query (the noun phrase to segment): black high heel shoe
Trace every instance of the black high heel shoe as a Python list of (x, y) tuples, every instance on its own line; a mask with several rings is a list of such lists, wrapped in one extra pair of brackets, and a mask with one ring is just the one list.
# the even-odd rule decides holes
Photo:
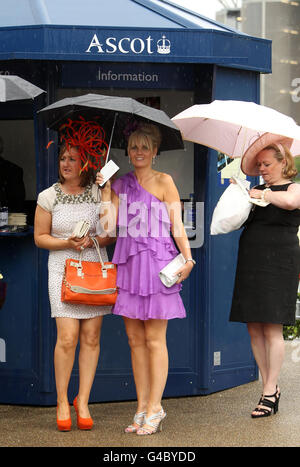
[[(270, 395), (263, 395), (260, 399), (258, 405), (254, 410), (253, 412), (257, 412), (261, 414), (251, 414), (252, 419), (253, 418), (261, 418), (269, 416), (274, 412), (274, 416), (277, 413), (279, 404), (279, 400), (281, 395), (282, 394), (278, 392), (278, 389), (276, 385), (276, 391), (274, 394)], [(265, 398), (271, 398), (274, 397), (276, 401), (272, 401)], [(263, 407), (258, 407), (260, 405)], [(268, 408), (263, 408), (266, 407)]]

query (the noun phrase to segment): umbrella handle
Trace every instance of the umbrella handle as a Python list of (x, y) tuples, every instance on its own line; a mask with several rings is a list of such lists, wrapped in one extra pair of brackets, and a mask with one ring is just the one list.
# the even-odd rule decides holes
[[(112, 141), (113, 136), (115, 127), (116, 121), (118, 115), (117, 111), (114, 116), (114, 120), (111, 134), (109, 144), (107, 155), (105, 163), (105, 165), (107, 164), (110, 152)], [(105, 187), (106, 183), (104, 183), (101, 187), (98, 184), (98, 189), (103, 189)]]
[(112, 141), (113, 136), (115, 127), (116, 121), (118, 114), (116, 111), (114, 118), (114, 120), (111, 134), (109, 144), (108, 151), (105, 163), (105, 165), (107, 164), (110, 152)]

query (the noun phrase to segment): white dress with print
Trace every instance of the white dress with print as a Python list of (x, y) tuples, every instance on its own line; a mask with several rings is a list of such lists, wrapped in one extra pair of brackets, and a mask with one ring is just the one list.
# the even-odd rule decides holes
[[(83, 194), (77, 195), (67, 195), (61, 190), (59, 182), (40, 193), (37, 202), (41, 207), (52, 214), (52, 227), (51, 234), (53, 237), (66, 239), (71, 236), (77, 222), (81, 220), (86, 220), (90, 222), (91, 226), (89, 233), (92, 237), (100, 233), (99, 213), (100, 203), (98, 189), (97, 185), (91, 185), (87, 186)], [(65, 260), (69, 258), (79, 259), (79, 252), (73, 249), (66, 249), (64, 250), (50, 250), (48, 264), (49, 276), (48, 284), (51, 309), (51, 317), (67, 317), (81, 319), (85, 319), (103, 315), (111, 312), (111, 306), (94, 306), (75, 304), (68, 304), (61, 301), (61, 286), (64, 272)], [(83, 252), (83, 260), (90, 261), (100, 261), (95, 248), (86, 248)], [(105, 248), (100, 249), (103, 261), (108, 261), (107, 253)]]

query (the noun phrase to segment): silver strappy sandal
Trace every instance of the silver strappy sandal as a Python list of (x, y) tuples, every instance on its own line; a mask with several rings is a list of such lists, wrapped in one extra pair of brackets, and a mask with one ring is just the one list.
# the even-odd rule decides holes
[(125, 432), (128, 433), (135, 433), (141, 427), (142, 427), (145, 422), (145, 420), (146, 412), (139, 412), (141, 413), (136, 413), (134, 417), (133, 422), (134, 423), (139, 426), (138, 427), (138, 428), (136, 427), (132, 424), (125, 428)]
[[(144, 425), (140, 428), (137, 431), (137, 435), (151, 435), (157, 433), (158, 431), (162, 431), (162, 422), (165, 417), (167, 415), (162, 408), (159, 412), (149, 417), (145, 417)], [(145, 427), (145, 425), (147, 425), (154, 429), (153, 430)]]

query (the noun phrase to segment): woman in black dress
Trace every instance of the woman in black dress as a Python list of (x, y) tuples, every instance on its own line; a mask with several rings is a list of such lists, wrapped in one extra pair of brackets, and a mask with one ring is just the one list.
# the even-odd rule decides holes
[(242, 170), (248, 175), (261, 175), (266, 183), (250, 190), (250, 197), (261, 199), (269, 203), (266, 207), (255, 206), (245, 224), (240, 239), (235, 284), (231, 309), (230, 320), (247, 323), (253, 353), (261, 374), (263, 387), (262, 395), (257, 406), (252, 413), (253, 418), (265, 417), (277, 412), (280, 395), (278, 379), (284, 356), (283, 325), (293, 325), (295, 321), (295, 311), (300, 268), (300, 257), (299, 240), (297, 234), (300, 221), (300, 186), (290, 180), (297, 175), (293, 158), (288, 149), (280, 144), (273, 144), (265, 148), (252, 158), (242, 159)]

